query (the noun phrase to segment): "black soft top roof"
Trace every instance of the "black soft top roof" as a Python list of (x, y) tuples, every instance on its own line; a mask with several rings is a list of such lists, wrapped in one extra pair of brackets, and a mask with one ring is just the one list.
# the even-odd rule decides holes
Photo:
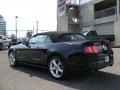
[(79, 33), (73, 33), (65, 32), (61, 31), (63, 32), (53, 31), (55, 32), (49, 32), (39, 33), (34, 36), (39, 35), (46, 35), (50, 36), (53, 42), (59, 42), (60, 40), (60, 36), (67, 34), (81, 34)]

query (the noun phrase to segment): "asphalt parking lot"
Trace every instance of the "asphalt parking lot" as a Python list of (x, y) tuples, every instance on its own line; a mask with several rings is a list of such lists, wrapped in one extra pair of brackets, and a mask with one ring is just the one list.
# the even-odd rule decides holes
[(59, 81), (55, 80), (49, 76), (49, 75), (48, 71), (43, 69), (31, 67), (29, 66), (22, 66), (15, 68), (11, 68), (9, 65), (7, 55), (7, 50), (4, 50), (0, 51), (0, 90), (120, 90), (120, 49), (112, 49), (114, 50), (114, 54), (115, 62), (114, 66), (110, 67), (108, 67), (99, 71), (99, 72), (93, 75), (90, 75), (89, 77), (78, 75), (80, 74), (75, 74), (71, 75), (69, 79)]

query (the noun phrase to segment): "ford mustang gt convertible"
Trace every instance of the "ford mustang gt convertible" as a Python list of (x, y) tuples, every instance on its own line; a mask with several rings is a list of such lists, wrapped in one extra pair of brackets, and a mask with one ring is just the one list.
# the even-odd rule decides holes
[(44, 33), (40, 33), (35, 35), (23, 43), (17, 45), (11, 46), (8, 52), (8, 54), (10, 66), (14, 67), (19, 65), (26, 64), (42, 67), (45, 67), (50, 70), (49, 71), (52, 77), (56, 79), (62, 79), (66, 77), (68, 73), (69, 72), (78, 71), (83, 72), (81, 71), (95, 70), (95, 71), (106, 67), (108, 66), (112, 66), (114, 62), (113, 56), (113, 52), (111, 46), (109, 42), (105, 40), (88, 40), (82, 35), (78, 33), (57, 32), (46, 32)]

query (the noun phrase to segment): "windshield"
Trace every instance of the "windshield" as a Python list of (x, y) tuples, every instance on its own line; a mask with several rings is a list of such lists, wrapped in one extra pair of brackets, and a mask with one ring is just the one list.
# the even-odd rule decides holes
[(65, 43), (65, 41), (69, 42), (74, 41), (78, 41), (85, 40), (85, 37), (79, 34), (67, 34), (62, 36), (62, 41), (64, 41)]

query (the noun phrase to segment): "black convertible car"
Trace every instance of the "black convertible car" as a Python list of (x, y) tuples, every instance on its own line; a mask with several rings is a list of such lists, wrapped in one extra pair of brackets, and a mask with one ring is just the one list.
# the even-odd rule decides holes
[(9, 58), (9, 62), (12, 67), (16, 66), (21, 63), (22, 63), (39, 66), (42, 67), (46, 67), (48, 68), (51, 75), (56, 79), (61, 79), (67, 76), (68, 72), (71, 71), (83, 71), (94, 70), (98, 70), (107, 66), (112, 66), (114, 61), (113, 56), (113, 52), (111, 48), (111, 46), (108, 41), (104, 40), (87, 40), (83, 35), (76, 33), (57, 32), (45, 32), (47, 33), (42, 33), (34, 35), (34, 36), (24, 43), (19, 44), (14, 46), (11, 46), (8, 53)]

